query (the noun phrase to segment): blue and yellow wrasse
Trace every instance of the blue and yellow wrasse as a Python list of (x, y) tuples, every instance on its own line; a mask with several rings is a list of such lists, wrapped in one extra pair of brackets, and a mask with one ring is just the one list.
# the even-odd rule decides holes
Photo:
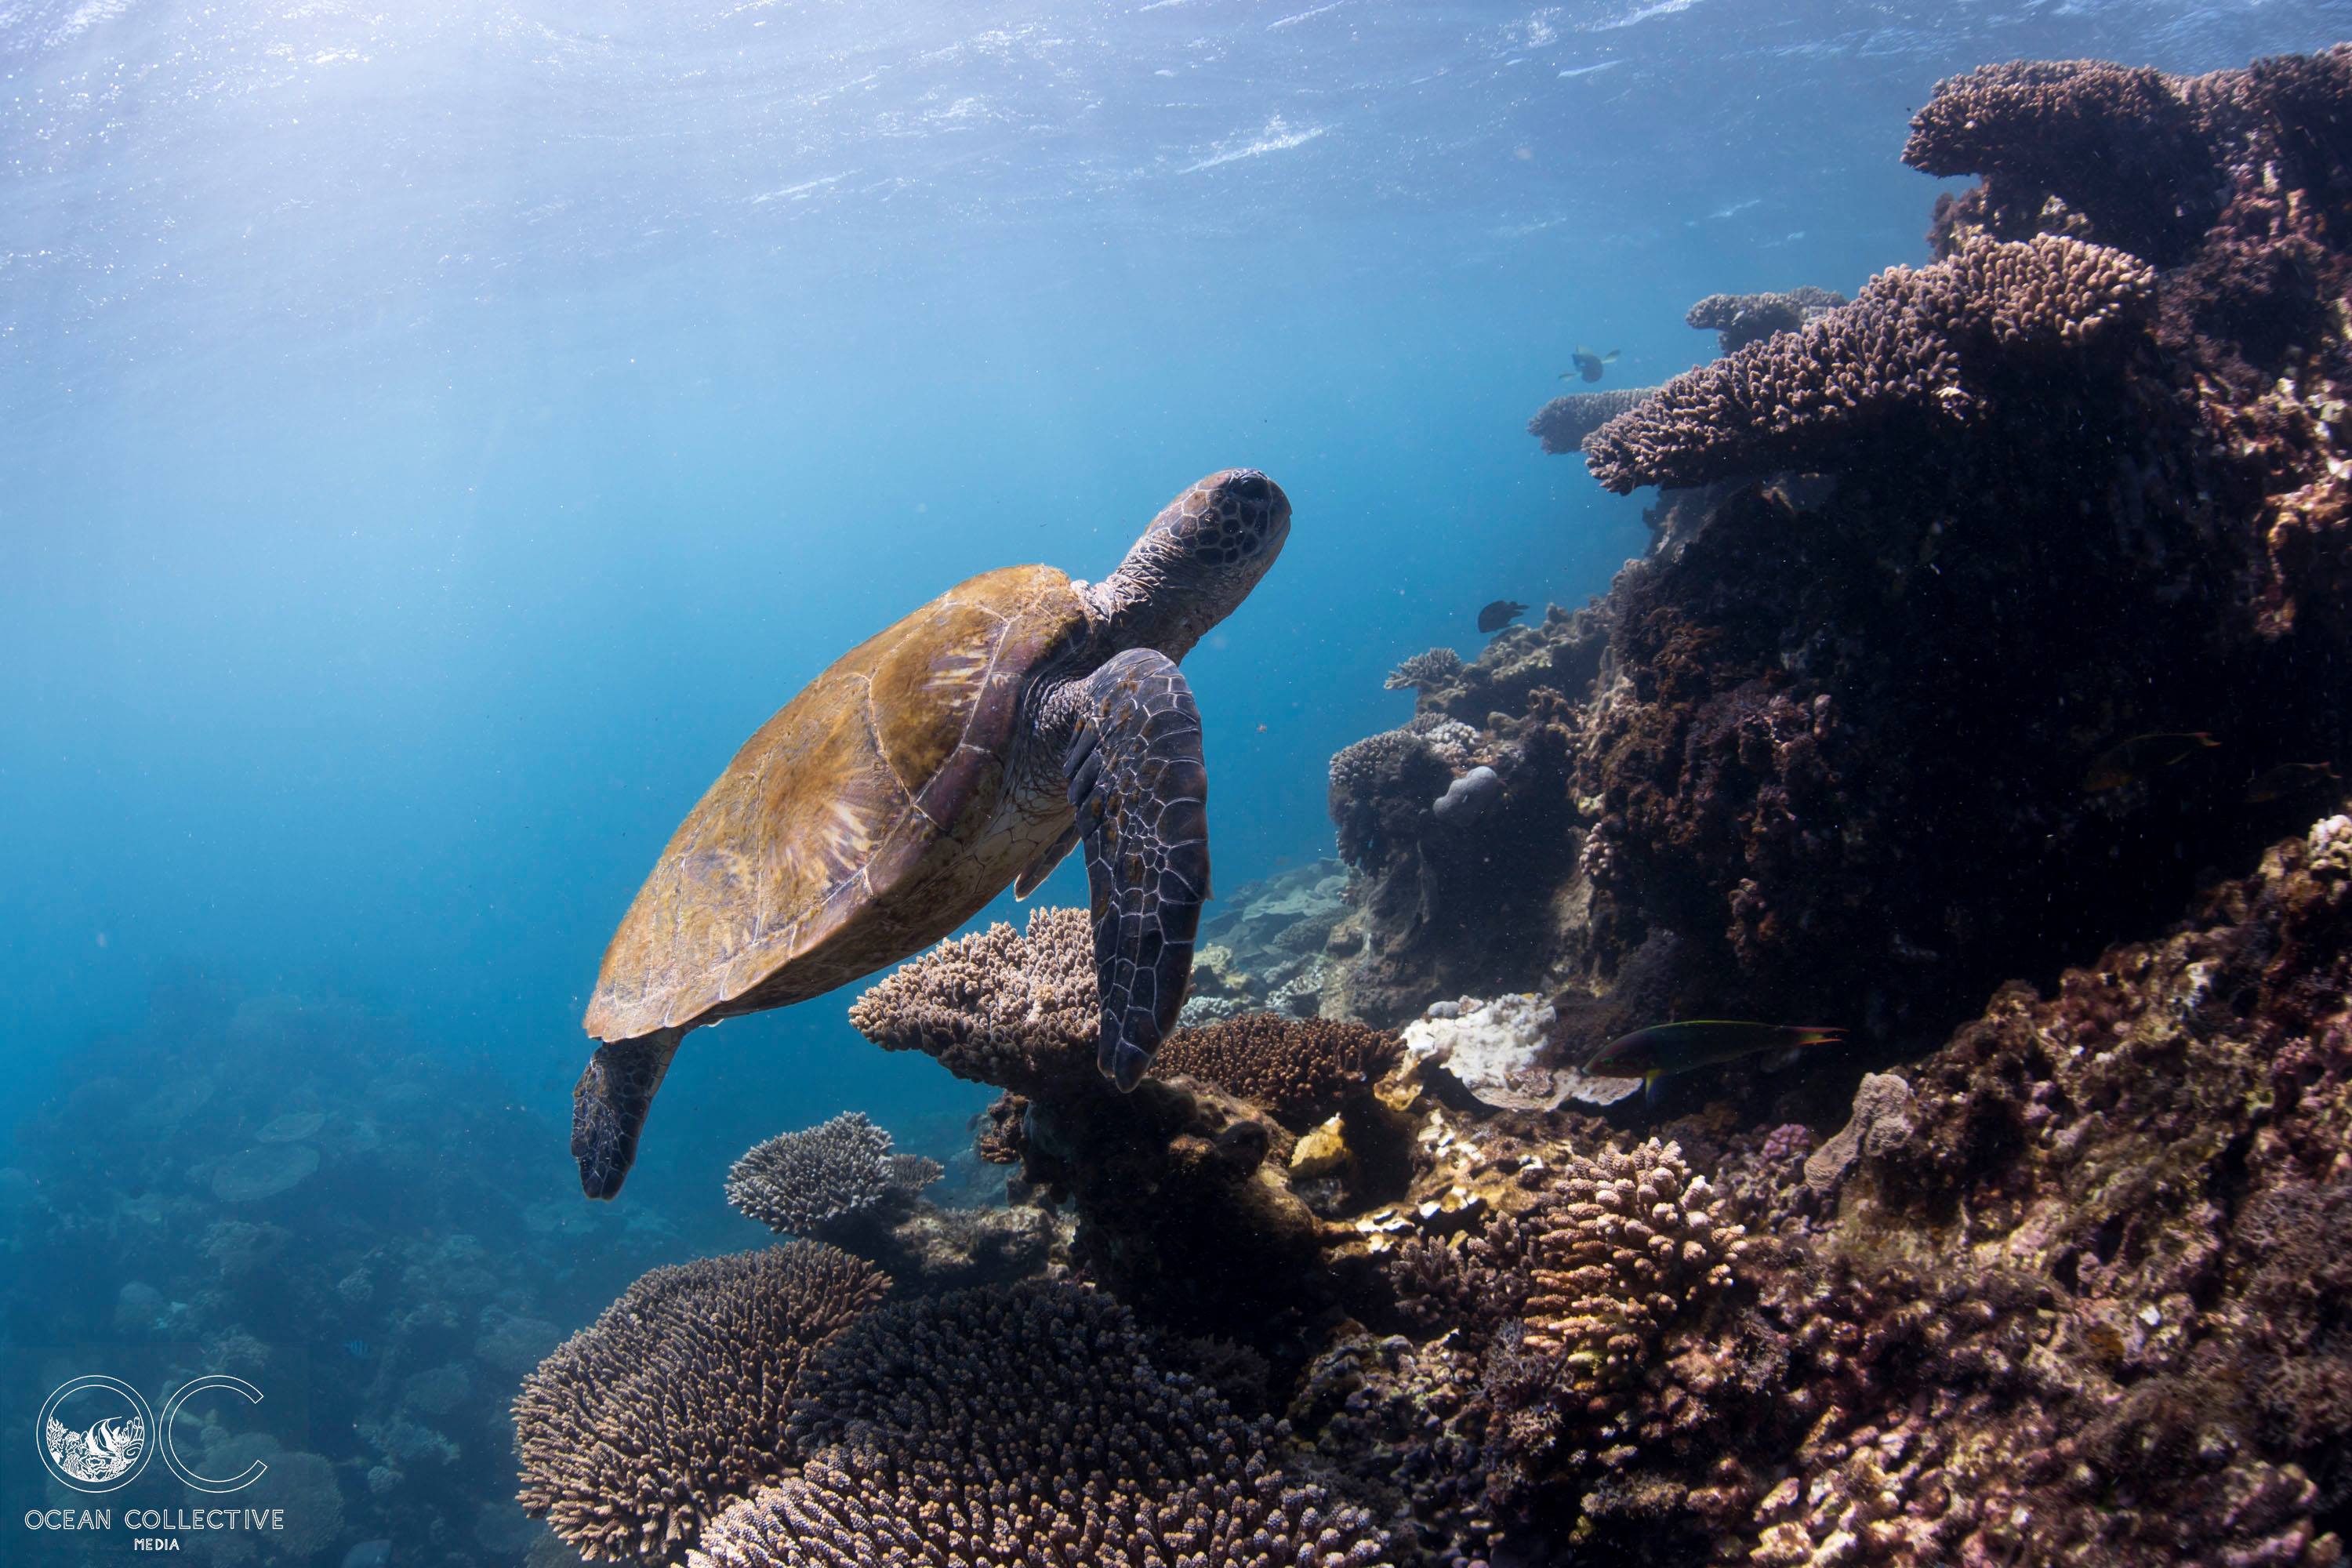
[(1655, 1100), (1660, 1080), (1666, 1077), (1767, 1051), (1789, 1053), (1811, 1046), (1839, 1043), (1843, 1032), (1836, 1027), (1780, 1025), (1750, 1021), (1699, 1019), (1654, 1026), (1620, 1037), (1600, 1048), (1585, 1065), (1584, 1071), (1596, 1076), (1643, 1079), (1647, 1098)]

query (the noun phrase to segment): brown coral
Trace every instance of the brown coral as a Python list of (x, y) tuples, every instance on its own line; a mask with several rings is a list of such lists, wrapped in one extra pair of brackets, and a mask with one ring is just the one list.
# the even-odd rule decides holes
[(1245, 1015), (1203, 1026), (1179, 1030), (1168, 1039), (1152, 1068), (1154, 1077), (1191, 1076), (1263, 1107), (1293, 1131), (1303, 1130), (1329, 1117), (1349, 1100), (1368, 1094), (1373, 1082), (1398, 1060), (1402, 1046), (1394, 1033), (1348, 1021), (1296, 1018), (1264, 1013)]
[(1544, 452), (1551, 456), (1579, 453), (1585, 439), (1604, 423), (1637, 406), (1660, 389), (1654, 386), (1567, 394), (1546, 404), (1528, 423), (1528, 433), (1538, 439)]
[(1811, 320), (1846, 302), (1841, 294), (1806, 285), (1790, 291), (1750, 294), (1712, 294), (1695, 303), (1685, 314), (1685, 323), (1695, 329), (1717, 331), (1720, 353), (1727, 354), (1776, 333), (1796, 330)]
[(902, 1207), (943, 1173), (938, 1163), (919, 1156), (893, 1155), (891, 1136), (859, 1111), (846, 1111), (816, 1127), (776, 1135), (753, 1147), (735, 1162), (726, 1179), (726, 1197), (740, 1211), (781, 1235), (826, 1238), (831, 1230), (881, 1207)]
[(1797, 333), (1776, 336), (1675, 378), (1637, 409), (1611, 420), (1586, 442), (1588, 465), (1607, 488), (1623, 493), (1643, 484), (1684, 486), (1775, 469), (1831, 468), (1908, 422), (1925, 429), (1968, 417), (1992, 393), (1991, 366), (2031, 364), (2123, 338), (2152, 314), (2153, 273), (2123, 253), (2045, 235), (2020, 244), (1974, 240), (1945, 261), (1923, 269), (1893, 268), (1873, 279), (1853, 303), (1826, 313)]
[(1100, 1025), (1091, 922), (1085, 910), (1042, 908), (1032, 911), (1024, 934), (1003, 922), (939, 946), (872, 985), (849, 1009), (850, 1023), (885, 1050), (920, 1050), (936, 1058), (956, 1076), (1034, 1096), (1080, 1088), (1097, 1077), (1094, 1063)]
[(1159, 1350), (1121, 1307), (1094, 1292), (1065, 1286), (971, 1291), (884, 1310), (829, 1348), (808, 1368), (791, 1432), (804, 1458), (803, 1471), (734, 1510), (706, 1532), (700, 1561), (717, 1568), (898, 1568), (952, 1563), (981, 1568), (1024, 1568), (1050, 1563), (1118, 1568), (1181, 1563), (1373, 1568), (1387, 1562), (1384, 1537), (1370, 1516), (1280, 1468), (1273, 1424), (1243, 1420), (1205, 1385), (1158, 1365)]
[(804, 1242), (656, 1269), (639, 1279), (592, 1325), (562, 1343), (526, 1379), (513, 1406), (522, 1506), (587, 1558), (678, 1563), (709, 1520), (782, 1473), (785, 1419), (806, 1357), (880, 1300), (889, 1282), (877, 1268), (826, 1245)]

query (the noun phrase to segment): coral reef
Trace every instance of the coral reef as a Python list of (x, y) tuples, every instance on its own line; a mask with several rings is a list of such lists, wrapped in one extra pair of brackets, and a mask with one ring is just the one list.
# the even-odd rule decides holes
[(748, 1151), (730, 1168), (725, 1196), (738, 1210), (780, 1235), (831, 1240), (846, 1229), (905, 1213), (920, 1192), (942, 1173), (938, 1163), (918, 1156), (893, 1156), (891, 1136), (859, 1111), (846, 1111), (814, 1128), (776, 1135)]
[(1836, 468), (1858, 451), (1971, 420), (1988, 400), (2030, 397), (2033, 374), (2057, 374), (2077, 384), (2113, 365), (2142, 336), (2153, 312), (2153, 272), (2127, 253), (2053, 235), (2019, 243), (1974, 238), (1927, 268), (1893, 268), (1873, 278), (1852, 304), (1825, 312), (1797, 333), (1774, 336), (1670, 381), (1639, 406), (1600, 427), (1586, 440), (1587, 465), (1606, 488), (1622, 493), (1644, 484), (1685, 486), (1780, 469)]
[(822, 1243), (801, 1243), (660, 1268), (642, 1278), (592, 1326), (564, 1342), (524, 1383), (513, 1407), (524, 1511), (548, 1520), (558, 1536), (590, 1558), (678, 1563), (708, 1521), (781, 1473), (784, 1428), (799, 1372), (807, 1356), (880, 1300), (889, 1282), (877, 1268)]
[(1793, 331), (1833, 309), (1847, 303), (1841, 294), (1808, 286), (1785, 292), (1710, 295), (1694, 304), (1685, 315), (1685, 323), (1694, 329), (1717, 331), (1720, 353), (1727, 355), (1777, 333)]
[(791, 1431), (803, 1457), (801, 1472), (729, 1513), (709, 1531), (698, 1563), (715, 1568), (844, 1568), (956, 1562), (991, 1568), (1056, 1562), (1127, 1568), (1176, 1563), (1374, 1568), (1391, 1562), (1376, 1521), (1281, 1466), (1281, 1435), (1270, 1420), (1244, 1421), (1204, 1384), (1160, 1364), (1166, 1359), (1121, 1307), (1097, 1293), (1068, 1287), (1022, 1286), (883, 1309), (824, 1352), (807, 1369)]
[(1286, 1127), (1300, 1131), (1340, 1111), (1349, 1101), (1361, 1099), (1397, 1059), (1401, 1045), (1393, 1034), (1353, 1022), (1289, 1018), (1257, 1013), (1202, 1026), (1181, 1028), (1169, 1038), (1152, 1068), (1154, 1077), (1190, 1076), (1265, 1108)]
[(1655, 386), (1566, 394), (1547, 403), (1528, 422), (1528, 433), (1538, 438), (1545, 454), (1567, 455), (1580, 452), (1586, 438), (1608, 421), (1636, 407), (1661, 389)]
[(1032, 911), (1024, 933), (1001, 921), (980, 932), (939, 945), (867, 989), (850, 1008), (852, 1026), (884, 1050), (920, 1050), (937, 1058), (955, 1076), (1028, 1094), (1069, 1089), (1095, 1074), (1095, 1044), (1100, 1025), (1090, 919), (1084, 910), (1041, 908)]

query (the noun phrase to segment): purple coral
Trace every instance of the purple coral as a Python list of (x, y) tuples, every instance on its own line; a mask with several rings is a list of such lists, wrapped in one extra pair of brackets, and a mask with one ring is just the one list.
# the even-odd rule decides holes
[(1639, 408), (1611, 420), (1586, 441), (1588, 465), (1605, 487), (1622, 493), (1645, 484), (1685, 486), (1776, 469), (1837, 467), (1899, 427), (1925, 428), (1966, 418), (1990, 392), (1988, 369), (2077, 355), (2145, 323), (2152, 309), (2153, 273), (2131, 255), (2045, 235), (2023, 243), (1972, 241), (1945, 261), (1919, 270), (1897, 267), (1874, 277), (1853, 303), (1826, 313), (1796, 333), (1772, 337), (1674, 379)]
[(807, 1369), (791, 1434), (804, 1458), (801, 1473), (738, 1507), (706, 1531), (698, 1562), (711, 1568), (907, 1568), (950, 1562), (985, 1568), (1068, 1563), (1111, 1568), (1194, 1563), (1248, 1568), (1381, 1568), (1389, 1562), (1384, 1536), (1369, 1515), (1283, 1469), (1272, 1423), (1241, 1419), (1207, 1386), (1162, 1367), (1159, 1347), (1108, 1298), (1077, 1288), (1031, 1285), (964, 1292), (886, 1310), (829, 1348)]

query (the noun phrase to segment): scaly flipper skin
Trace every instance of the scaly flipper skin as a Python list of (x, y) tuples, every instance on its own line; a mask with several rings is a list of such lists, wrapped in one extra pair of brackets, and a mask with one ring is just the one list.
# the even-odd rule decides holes
[(633, 1162), (649, 1107), (683, 1036), (683, 1029), (665, 1029), (635, 1039), (600, 1044), (575, 1087), (572, 1152), (578, 1162), (583, 1192), (593, 1200), (615, 1197)]
[(1172, 659), (1152, 648), (1136, 648), (1118, 654), (1084, 682), (1079, 729), (1064, 764), (1087, 853), (1102, 1017), (1097, 1066), (1123, 1092), (1136, 1087), (1176, 1018), (1188, 982), (1200, 908), (1210, 884), (1201, 722), (1190, 689)]

